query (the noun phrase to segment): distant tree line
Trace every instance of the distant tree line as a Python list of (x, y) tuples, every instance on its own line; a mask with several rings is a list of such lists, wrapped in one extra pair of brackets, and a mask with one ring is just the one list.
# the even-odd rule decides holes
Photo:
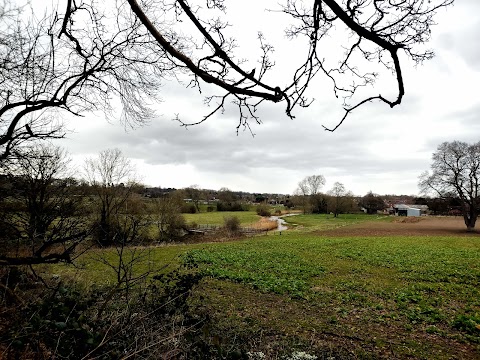
[(231, 191), (225, 187), (217, 191), (201, 189), (197, 184), (181, 189), (145, 188), (137, 179), (136, 169), (119, 149), (108, 149), (85, 161), (82, 169), (74, 169), (66, 152), (60, 148), (46, 144), (35, 144), (24, 148), (17, 155), (2, 163), (0, 177), (0, 241), (2, 248), (0, 255), (0, 265), (14, 265), (65, 262), (71, 262), (89, 246), (122, 246), (175, 240), (189, 231), (182, 213), (193, 213), (201, 211), (247, 211), (258, 195)]
[(72, 262), (74, 258), (89, 246), (119, 246), (156, 241), (171, 241), (180, 236), (185, 228), (185, 221), (181, 213), (185, 205), (181, 192), (174, 191), (152, 199), (143, 197), (144, 187), (136, 181), (135, 169), (127, 158), (117, 149), (104, 150), (96, 157), (86, 160), (83, 171), (84, 178), (80, 180), (73, 178), (74, 170), (66, 153), (60, 148), (44, 144), (38, 144), (24, 149), (23, 153), (9, 160), (7, 166), (2, 166), (0, 180), (0, 241), (2, 248), (0, 255), (0, 265), (14, 265), (65, 262)]
[(298, 186), (292, 198), (292, 204), (301, 208), (304, 214), (309, 213), (332, 213), (336, 218), (339, 214), (346, 213), (358, 212), (358, 205), (352, 193), (346, 189), (342, 183), (336, 182), (330, 190), (325, 193), (321, 192), (322, 189), (326, 182), (324, 175), (312, 175), (306, 177), (298, 183)]

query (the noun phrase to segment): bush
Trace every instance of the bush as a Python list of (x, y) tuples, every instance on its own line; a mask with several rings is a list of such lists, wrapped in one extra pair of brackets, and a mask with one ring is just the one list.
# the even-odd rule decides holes
[[(179, 354), (179, 358), (194, 358), (188, 353), (198, 341), (197, 333), (206, 322), (199, 323), (197, 314), (190, 312), (189, 300), (192, 289), (202, 279), (202, 274), (190, 269), (186, 260), (184, 265), (175, 270), (153, 276), (151, 283), (140, 282), (127, 293), (117, 287), (101, 287), (87, 291), (83, 287), (59, 282), (52, 282), (51, 289), (43, 288), (33, 276), (24, 272), (7, 274), (12, 287), (7, 283), (0, 267), (0, 290), (10, 289), (22, 289), (22, 299), (15, 294), (18, 304), (10, 304), (8, 314), (2, 311), (0, 321), (5, 327), (0, 335), (0, 359), (50, 359), (54, 358), (65, 359), (96, 358), (108, 360), (128, 357), (158, 359), (169, 353)], [(195, 358), (211, 358), (208, 353)], [(0, 306), (6, 305), (0, 296)], [(164, 342), (164, 338), (172, 338), (173, 341)], [(12, 283), (12, 276), (18, 280)]]
[(235, 202), (234, 203), (218, 202), (217, 205), (217, 211), (242, 211), (248, 211), (248, 207), (244, 207), (242, 204)]
[(186, 222), (184, 217), (180, 214), (176, 213), (171, 213), (164, 218), (162, 223), (156, 223), (159, 231), (159, 241), (172, 241), (182, 236), (184, 230), (186, 226)]
[(184, 213), (189, 213), (193, 214), (197, 212), (197, 210), (194, 204), (190, 203), (183, 203), (181, 207), (181, 212)]
[(231, 216), (227, 217), (224, 217), (224, 225), (227, 230), (231, 232), (238, 232), (240, 229), (240, 221), (238, 217), (236, 216)]
[(258, 205), (256, 209), (256, 213), (261, 216), (271, 216), (270, 208), (266, 205), (264, 204), (260, 204), (262, 205)]
[(207, 212), (213, 212), (215, 210), (213, 206), (209, 205), (207, 208)]

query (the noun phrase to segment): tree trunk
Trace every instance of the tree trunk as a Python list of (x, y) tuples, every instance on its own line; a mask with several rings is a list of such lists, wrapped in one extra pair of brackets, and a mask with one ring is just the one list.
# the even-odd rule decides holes
[(464, 221), (468, 232), (474, 232), (475, 230), (475, 226), (477, 218), (477, 212), (474, 206), (470, 206), (470, 208), (465, 211), (464, 212)]
[(111, 232), (109, 220), (107, 215), (107, 211), (103, 205), (101, 212), (101, 215), (99, 227), (99, 240), (101, 245), (110, 245), (111, 243)]

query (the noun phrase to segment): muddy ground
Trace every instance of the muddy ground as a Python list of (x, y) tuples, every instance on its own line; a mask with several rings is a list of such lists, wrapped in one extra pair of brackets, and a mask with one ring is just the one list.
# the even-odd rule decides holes
[(400, 217), (396, 218), (391, 222), (379, 221), (375, 221), (356, 224), (334, 229), (315, 232), (321, 235), (350, 236), (392, 236), (396, 235), (401, 236), (480, 236), (480, 230), (472, 233), (467, 232), (463, 217), (444, 217), (428, 216), (419, 218), (411, 217)]

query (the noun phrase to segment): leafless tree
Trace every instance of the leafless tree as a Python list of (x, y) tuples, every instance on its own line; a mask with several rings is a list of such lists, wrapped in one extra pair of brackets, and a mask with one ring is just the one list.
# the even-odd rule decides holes
[[(331, 81), (335, 95), (344, 99), (344, 116), (336, 126), (324, 130), (333, 131), (341, 125), (350, 113), (362, 105), (374, 101), (380, 101), (391, 107), (399, 105), (405, 94), (405, 89), (399, 53), (403, 53), (416, 64), (433, 57), (433, 51), (425, 49), (423, 45), (429, 41), (435, 14), (441, 8), (452, 4), (454, 0), (426, 1), (422, 0), (388, 1), (343, 0), (340, 4), (338, 0), (318, 0), (310, 1), (310, 6), (306, 6), (304, 1), (288, 0), (283, 10), (299, 22), (298, 26), (293, 26), (287, 34), (292, 37), (306, 36), (310, 41), (306, 62), (295, 72), (295, 80), (291, 87), (292, 94), (296, 94), (297, 103), (301, 100), (313, 77), (320, 73)], [(392, 72), (396, 80), (396, 97), (389, 99), (382, 95), (368, 96), (353, 103), (349, 101), (361, 87), (374, 84), (383, 68)], [(334, 65), (329, 65), (321, 45), (338, 29), (349, 34), (349, 40), (339, 45), (344, 48), (343, 56)], [(378, 63), (375, 71), (361, 70), (362, 59), (368, 63)], [(350, 85), (342, 85), (340, 80), (346, 74), (351, 81)]]
[[(224, 0), (155, 0), (140, 3), (136, 0), (117, 1), (63, 0), (59, 8), (47, 9), (45, 16), (39, 18), (5, 0), (0, 0), (0, 113), (0, 160), (15, 154), (15, 149), (29, 140), (64, 136), (61, 118), (66, 113), (78, 116), (101, 110), (111, 117), (117, 117), (114, 110), (120, 103), (125, 124), (145, 123), (153, 114), (149, 104), (157, 100), (160, 82), (164, 76), (186, 76), (188, 84), (201, 90), (204, 84), (211, 84), (222, 91), (219, 95), (208, 96), (205, 101), (213, 109), (195, 123), (199, 123), (224, 110), (226, 103), (232, 101), (239, 111), (239, 126), (249, 127), (249, 121), (261, 122), (255, 111), (263, 101), (284, 103), (287, 116), (294, 118), (293, 109), (311, 105), (306, 92), (313, 79), (321, 75), (331, 82), (335, 96), (345, 98), (343, 119), (331, 131), (335, 130), (353, 110), (369, 102), (380, 101), (391, 107), (401, 104), (405, 91), (399, 54), (403, 53), (416, 64), (433, 57), (433, 52), (422, 47), (430, 38), (435, 12), (451, 4), (454, 0), (407, 0), (403, 1), (327, 0), (286, 0), (282, 11), (291, 16), (293, 24), (287, 31), (289, 38), (306, 37), (305, 61), (297, 68), (292, 69), (291, 80), (286, 85), (267, 82), (266, 74), (274, 69), (273, 48), (260, 33), (257, 39), (261, 53), (256, 69), (244, 68), (244, 54), (238, 54), (234, 40), (224, 34), (228, 24), (222, 17), (227, 9)], [(392, 100), (382, 95), (368, 96), (357, 101), (353, 97), (361, 87), (373, 84), (383, 68), (394, 73), (397, 95)], [(338, 45), (345, 50), (341, 59), (325, 59), (324, 42), (337, 31), (349, 35), (346, 41)], [(183, 33), (174, 27), (177, 22), (190, 25), (191, 33)]]
[[(433, 57), (433, 52), (422, 47), (429, 40), (436, 11), (453, 3), (453, 0), (421, 0), (387, 1), (344, 0), (340, 3), (336, 0), (287, 0), (282, 9), (294, 22), (287, 32), (289, 38), (306, 37), (309, 45), (305, 52), (305, 62), (296, 69), (292, 69), (292, 82), (286, 85), (270, 84), (265, 79), (265, 74), (273, 68), (274, 62), (271, 58), (273, 48), (260, 33), (258, 40), (262, 51), (259, 69), (246, 69), (235, 59), (234, 44), (222, 32), (229, 24), (218, 19), (204, 19), (196, 9), (201, 8), (200, 2), (182, 0), (153, 2), (158, 6), (143, 7), (135, 0), (127, 0), (132, 10), (164, 50), (173, 58), (187, 68), (194, 78), (193, 83), (200, 88), (200, 80), (217, 86), (225, 91), (224, 95), (207, 97), (208, 104), (216, 100), (214, 110), (199, 121), (204, 121), (218, 111), (223, 110), (226, 100), (230, 97), (238, 107), (240, 115), (239, 125), (248, 126), (248, 119), (259, 120), (255, 113), (257, 106), (265, 100), (284, 103), (287, 116), (294, 118), (293, 111), (296, 106), (307, 107), (312, 103), (306, 96), (306, 91), (315, 77), (321, 74), (331, 82), (335, 96), (344, 98), (344, 116), (334, 128), (325, 130), (333, 131), (340, 126), (349, 114), (361, 105), (377, 100), (393, 107), (401, 103), (405, 90), (399, 54), (404, 53), (416, 64)], [(150, 13), (155, 13), (155, 8), (165, 9), (165, 5), (175, 9), (178, 18), (190, 22), (201, 39), (200, 51), (186, 51), (167, 39), (164, 31), (152, 22)], [(373, 84), (383, 68), (395, 75), (397, 95), (391, 100), (382, 95), (369, 96), (352, 104), (348, 103), (359, 88)], [(339, 45), (344, 50), (341, 58), (331, 66), (325, 58), (325, 49), (322, 45), (336, 31), (347, 33), (349, 39)], [(206, 7), (212, 10), (226, 11), (226, 2), (206, 0)], [(363, 59), (369, 64), (378, 64), (376, 71), (367, 70), (362, 71), (359, 67)], [(347, 75), (351, 85), (342, 85), (340, 79)]]
[(312, 175), (306, 177), (299, 182), (295, 193), (301, 197), (302, 207), (303, 207), (304, 215), (307, 211), (308, 204), (313, 205), (313, 200), (319, 193), (320, 189), (324, 186), (326, 181), (324, 175)]
[(185, 225), (185, 219), (181, 213), (181, 209), (183, 201), (176, 193), (170, 193), (154, 199), (154, 213), (152, 218), (158, 229), (158, 241), (170, 241), (180, 235)]
[(119, 235), (120, 228), (118, 226), (117, 215), (123, 211), (126, 215), (129, 211), (123, 207), (128, 206), (127, 201), (132, 194), (137, 184), (135, 180), (135, 173), (134, 168), (129, 159), (123, 156), (122, 152), (118, 149), (108, 149), (101, 152), (97, 158), (91, 158), (86, 160), (85, 165), (85, 174), (89, 183), (96, 195), (99, 203), (98, 235), (98, 239), (101, 245), (113, 245), (116, 236)]
[(458, 141), (445, 142), (438, 146), (437, 150), (432, 156), (431, 173), (426, 172), (420, 176), (419, 187), (424, 194), (433, 193), (441, 198), (445, 198), (455, 195), (461, 200), (464, 221), (468, 231), (474, 231), (480, 205), (480, 142), (472, 144)]
[(326, 181), (324, 176), (322, 175), (310, 175), (312, 176), (308, 176), (301, 180), (298, 184), (298, 189), (301, 194), (305, 196), (312, 195), (316, 195), (325, 184)]
[(348, 193), (344, 185), (345, 184), (343, 184), (339, 182), (335, 182), (331, 190), (329, 190), (328, 194), (332, 197), (332, 201), (331, 202), (333, 206), (330, 206), (330, 212), (333, 208), (334, 217), (338, 217), (338, 214), (342, 212), (346, 202), (345, 199)]
[(62, 149), (43, 144), (39, 144), (24, 150), (23, 155), (10, 162), (8, 168), (4, 169), (10, 188), (7, 195), (2, 199), (2, 215), (0, 221), (4, 230), (2, 237), (7, 237), (3, 250), (9, 252), (0, 256), (0, 265), (12, 265), (66, 262), (71, 262), (75, 256), (75, 251), (79, 243), (83, 241), (89, 233), (88, 227), (84, 220), (84, 209), (83, 198), (74, 192), (75, 182), (69, 175), (69, 160)]
[[(140, 23), (122, 2), (114, 2), (110, 8), (102, 8), (101, 2), (66, 0), (67, 14), (52, 8), (45, 17), (37, 18), (34, 13), (28, 13), (29, 7), (17, 8), (8, 0), (1, 0), (0, 20), (0, 161), (15, 154), (16, 149), (29, 140), (60, 137), (64, 136), (65, 131), (60, 117), (68, 113), (77, 116), (96, 111), (102, 111), (109, 117), (121, 117), (125, 124), (133, 125), (146, 122), (153, 113), (148, 105), (156, 96), (161, 79), (172, 66), (164, 51), (152, 42)], [(117, 114), (114, 108), (122, 108), (121, 114)]]
[(197, 212), (200, 212), (200, 209), (199, 204), (202, 198), (203, 192), (198, 185), (191, 185), (191, 186), (184, 189), (185, 192), (187, 197), (191, 199), (191, 200), (195, 206)]

